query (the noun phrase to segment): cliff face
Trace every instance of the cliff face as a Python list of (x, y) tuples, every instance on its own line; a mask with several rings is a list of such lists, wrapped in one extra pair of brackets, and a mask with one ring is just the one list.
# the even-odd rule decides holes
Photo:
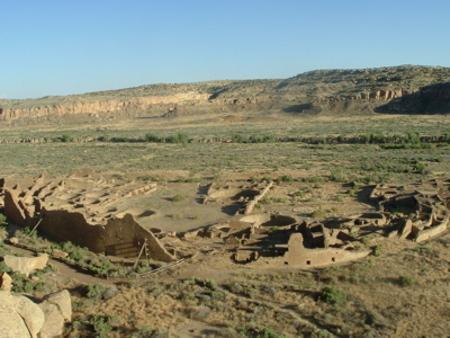
[(415, 92), (395, 98), (376, 108), (375, 111), (381, 113), (395, 113), (400, 114), (404, 113), (417, 114), (432, 114), (441, 113), (450, 114), (450, 82), (447, 83), (442, 83), (426, 86)]
[(203, 102), (207, 102), (209, 95), (207, 94), (195, 92), (187, 92), (173, 95), (161, 96), (134, 97), (126, 98), (115, 98), (95, 100), (77, 99), (59, 103), (35, 105), (27, 107), (13, 107), (0, 110), (0, 119), (35, 118), (49, 116), (58, 116), (82, 114), (99, 115), (106, 113), (127, 112), (142, 112), (153, 106), (178, 105), (184, 105), (195, 104)]
[(176, 85), (153, 85), (121, 90), (62, 97), (53, 97), (31, 100), (0, 101), (0, 120), (31, 119), (82, 114), (101, 117), (108, 114), (129, 116), (142, 114), (157, 115), (192, 113), (204, 111), (212, 112), (235, 111), (276, 111), (292, 113), (368, 113), (372, 112), (387, 113), (450, 113), (450, 68), (434, 67), (402, 66), (397, 67), (355, 70), (333, 70), (308, 72), (283, 80), (222, 81)]

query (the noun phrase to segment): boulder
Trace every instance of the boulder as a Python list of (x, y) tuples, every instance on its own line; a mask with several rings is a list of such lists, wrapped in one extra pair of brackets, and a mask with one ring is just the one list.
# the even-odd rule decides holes
[(48, 254), (42, 254), (36, 257), (21, 257), (8, 255), (4, 256), (4, 261), (7, 266), (15, 272), (19, 272), (27, 276), (36, 270), (42, 269), (46, 267), (48, 262)]
[(64, 290), (59, 292), (51, 294), (45, 297), (43, 301), (39, 305), (43, 312), (45, 316), (45, 321), (42, 328), (40, 332), (40, 337), (43, 338), (57, 337), (63, 334), (64, 327), (64, 323), (71, 321), (72, 313), (72, 309), (70, 293), (66, 290)]
[(57, 306), (65, 320), (67, 321), (71, 321), (72, 315), (72, 310), (71, 297), (69, 291), (65, 290), (63, 290), (49, 295), (45, 298), (44, 302), (52, 303), (53, 304)]
[(402, 223), (400, 230), (399, 228), (398, 234), (400, 239), (405, 239), (410, 235), (413, 230), (413, 223), (411, 219), (406, 219), (404, 220), (403, 221), (403, 225)]
[(24, 296), (14, 296), (15, 300), (15, 308), (17, 312), (22, 318), (26, 325), (30, 334), (33, 338), (37, 336), (43, 326), (45, 318), (43, 312), (38, 305), (33, 302), (29, 299)]
[(0, 284), (1, 282), (0, 289), (0, 290), (9, 291), (11, 291), (12, 285), (12, 279), (9, 275), (9, 274), (5, 272), (1, 275)]
[(0, 291), (0, 330), (3, 338), (30, 338), (31, 336), (25, 323), (18, 313), (12, 310), (14, 308), (11, 300), (9, 299), (10, 295), (4, 291)]
[(64, 259), (68, 257), (69, 256), (67, 252), (57, 249), (54, 249), (52, 252), (52, 256), (55, 258), (60, 259)]
[(36, 338), (44, 323), (44, 314), (40, 307), (24, 296), (15, 296), (6, 291), (0, 291), (0, 332), (2, 338)]
[(19, 244), (19, 239), (16, 237), (13, 237), (9, 238), (8, 242), (13, 245), (15, 245)]
[(45, 321), (42, 328), (40, 332), (40, 337), (43, 338), (57, 337), (63, 335), (64, 323), (64, 318), (56, 305), (45, 301), (39, 305), (41, 310), (43, 311), (45, 317)]

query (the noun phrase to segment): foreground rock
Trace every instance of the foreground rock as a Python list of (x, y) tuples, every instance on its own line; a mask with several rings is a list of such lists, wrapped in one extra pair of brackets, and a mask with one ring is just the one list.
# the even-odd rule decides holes
[(24, 296), (13, 295), (6, 291), (0, 291), (0, 333), (2, 338), (33, 338), (38, 337), (38, 334), (43, 326), (45, 320), (44, 313), (39, 306)]
[(64, 326), (65, 322), (71, 322), (72, 310), (71, 300), (69, 292), (65, 290), (46, 296), (39, 305), (24, 296), (11, 294), (9, 291), (0, 290), (0, 338), (33, 338), (38, 337), (43, 338), (58, 337), (63, 334)]
[(7, 266), (15, 272), (18, 272), (28, 276), (35, 271), (43, 269), (47, 266), (48, 260), (48, 254), (42, 254), (37, 257), (21, 257), (8, 255), (4, 256), (4, 261)]
[(19, 239), (16, 237), (12, 237), (8, 239), (8, 241), (10, 244), (15, 245), (19, 244)]
[(12, 287), (12, 279), (9, 275), (9, 274), (5, 272), (1, 275), (0, 280), (0, 290), (7, 291), (11, 291)]
[(47, 296), (39, 305), (45, 316), (45, 321), (42, 328), (40, 332), (40, 337), (44, 338), (49, 337), (55, 337), (59, 336), (63, 334), (64, 324), (66, 322), (70, 322), (72, 315), (72, 310), (70, 294), (66, 289), (62, 291), (58, 292)]

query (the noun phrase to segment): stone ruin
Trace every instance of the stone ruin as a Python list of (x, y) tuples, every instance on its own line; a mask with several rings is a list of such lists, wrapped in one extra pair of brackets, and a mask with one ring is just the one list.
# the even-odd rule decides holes
[(4, 210), (8, 218), (18, 225), (36, 228), (47, 237), (59, 241), (69, 241), (88, 248), (94, 252), (123, 257), (137, 257), (145, 242), (151, 259), (167, 262), (176, 261), (175, 248), (178, 256), (187, 257), (212, 243), (219, 243), (230, 252), (233, 262), (240, 264), (267, 262), (301, 268), (313, 268), (348, 262), (365, 257), (372, 252), (363, 245), (372, 236), (393, 240), (406, 240), (422, 242), (440, 235), (448, 229), (450, 210), (450, 180), (433, 180), (409, 186), (379, 185), (372, 186), (368, 202), (374, 204), (378, 210), (352, 216), (319, 220), (301, 220), (293, 216), (257, 212), (258, 203), (271, 192), (274, 183), (266, 181), (254, 184), (237, 182), (221, 185), (214, 183), (207, 187), (203, 203), (218, 203), (231, 217), (226, 221), (169, 236), (159, 229), (146, 230), (138, 221), (139, 217), (130, 212), (137, 200), (157, 189), (156, 183), (131, 182), (126, 184), (83, 176), (71, 176), (59, 181), (47, 180), (42, 176), (34, 180), (20, 184), (23, 188), (6, 180), (0, 181), (3, 193)]
[[(321, 267), (348, 262), (368, 256), (372, 250), (359, 249), (366, 236), (375, 235), (396, 240), (407, 240), (422, 242), (438, 236), (448, 229), (450, 210), (450, 180), (444, 181), (433, 180), (419, 184), (408, 186), (378, 185), (371, 188), (370, 201), (376, 204), (379, 210), (343, 218), (332, 218), (322, 221), (299, 221), (294, 217), (275, 214), (256, 214), (240, 212), (230, 221), (183, 233), (182, 238), (188, 241), (200, 240), (204, 238), (221, 240), (232, 253), (233, 261), (240, 264), (246, 264), (260, 260), (268, 262), (270, 260), (293, 267), (306, 268)], [(207, 200), (233, 196), (240, 193), (228, 186), (225, 190), (211, 189)], [(247, 210), (247, 205), (255, 206), (258, 201), (255, 197), (267, 194), (271, 186), (267, 189), (253, 190), (253, 198), (246, 198), (242, 210)]]
[(277, 257), (283, 259), (288, 265), (305, 268), (329, 265), (335, 263), (342, 263), (366, 256), (371, 252), (367, 250), (358, 251), (353, 248), (351, 242), (356, 240), (344, 229), (335, 231), (317, 223), (308, 224), (304, 222), (300, 223), (296, 217), (275, 214), (259, 213), (253, 213), (257, 205), (270, 191), (273, 186), (273, 182), (263, 182), (259, 184), (235, 186), (229, 184), (221, 186), (214, 184), (209, 186), (204, 203), (215, 201), (226, 203), (234, 202), (236, 206), (234, 216), (230, 221), (216, 224), (180, 234), (181, 238), (188, 241), (205, 238), (210, 239), (217, 239), (223, 241), (226, 247), (233, 252), (232, 258), (235, 263), (245, 264), (262, 259), (272, 259)]
[(273, 186), (273, 181), (268, 182), (263, 182), (258, 184), (254, 184), (250, 186), (243, 185), (237, 186), (227, 185), (221, 186), (217, 184), (213, 183), (209, 185), (206, 195), (203, 201), (203, 205), (213, 201), (215, 202), (227, 200), (232, 202), (236, 207), (235, 214), (241, 214), (248, 215), (252, 213), (258, 202), (260, 202), (268, 193)]
[(145, 242), (149, 258), (161, 261), (170, 262), (175, 260), (175, 256), (166, 249), (153, 232), (146, 229), (138, 223), (133, 215), (127, 212), (129, 206), (134, 204), (135, 198), (151, 193), (157, 188), (156, 184), (145, 184), (133, 182), (128, 184), (119, 184), (101, 179), (96, 180), (88, 176), (70, 176), (58, 181), (46, 180), (44, 176), (23, 184), (24, 188), (15, 183), (11, 183), (3, 178), (0, 182), (4, 203), (4, 211), (9, 220), (20, 226), (34, 228), (50, 239), (58, 241), (69, 241), (92, 250), (93, 252), (124, 257), (136, 257)]
[(432, 180), (419, 185), (404, 186), (378, 185), (373, 188), (370, 198), (377, 200), (380, 210), (387, 218), (383, 231), (389, 237), (412, 240), (418, 242), (423, 242), (439, 235), (446, 231), (449, 223), (450, 213), (450, 180), (444, 181)]

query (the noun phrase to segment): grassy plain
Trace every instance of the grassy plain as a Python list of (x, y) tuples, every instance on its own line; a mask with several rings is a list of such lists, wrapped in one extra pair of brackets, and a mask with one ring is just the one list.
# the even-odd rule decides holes
[[(261, 208), (266, 211), (290, 211), (301, 217), (323, 217), (329, 215), (350, 214), (372, 208), (357, 197), (366, 185), (377, 183), (405, 184), (435, 177), (448, 178), (450, 171), (450, 144), (446, 142), (421, 142), (420, 136), (450, 136), (450, 116), (416, 116), (294, 117), (282, 116), (212, 119), (207, 121), (147, 119), (105, 124), (79, 123), (62, 127), (48, 122), (30, 130), (25, 126), (0, 126), (0, 176), (25, 176), (46, 173), (51, 176), (67, 175), (79, 171), (113, 175), (125, 180), (157, 181), (165, 188), (163, 215), (172, 222), (185, 222), (184, 215), (177, 215), (177, 207), (189, 207), (194, 198), (185, 192), (214, 181), (274, 179), (277, 185), (273, 196), (263, 201)], [(214, 337), (445, 337), (450, 330), (446, 300), (449, 291), (450, 238), (448, 234), (423, 245), (407, 242), (385, 241), (370, 258), (349, 265), (309, 271), (268, 269), (262, 270), (224, 263), (228, 255), (204, 255), (175, 269), (147, 277), (104, 280), (99, 277), (82, 289), (77, 275), (71, 274), (56, 277), (50, 271), (40, 276), (42, 280), (72, 287), (75, 321), (66, 328), (66, 336), (89, 335), (99, 336), (162, 337), (209, 336)], [(299, 136), (334, 140), (332, 145), (326, 142), (280, 142), (278, 138)], [(171, 143), (146, 141), (133, 142), (150, 134), (161, 137), (186, 135)], [(372, 135), (373, 142), (355, 143), (336, 141), (354, 135)], [(391, 142), (393, 134), (410, 141)], [(115, 296), (104, 296), (113, 283)], [(201, 224), (202, 214), (197, 214), (195, 222)], [(251, 135), (256, 142), (249, 142)]]

